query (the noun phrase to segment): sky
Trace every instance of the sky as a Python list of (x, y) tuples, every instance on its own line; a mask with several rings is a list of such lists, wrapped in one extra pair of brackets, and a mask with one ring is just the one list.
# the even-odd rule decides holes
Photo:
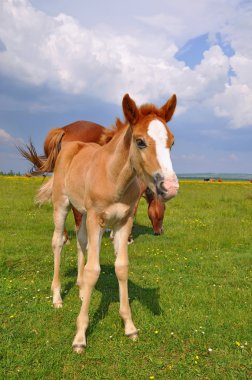
[(50, 129), (63, 126), (78, 120), (89, 120), (110, 127), (118, 116), (123, 119), (121, 104), (124, 93), (129, 93), (138, 105), (151, 102), (161, 107), (174, 92), (177, 96), (178, 106), (169, 126), (175, 136), (175, 144), (172, 151), (173, 166), (177, 173), (223, 172), (236, 173), (252, 173), (252, 1), (240, 0), (154, 0), (101, 1), (97, 0), (0, 0), (0, 171), (19, 171), (23, 173), (30, 169), (29, 163), (19, 156), (16, 146), (27, 143), (31, 137), (38, 152), (43, 154), (43, 142)]

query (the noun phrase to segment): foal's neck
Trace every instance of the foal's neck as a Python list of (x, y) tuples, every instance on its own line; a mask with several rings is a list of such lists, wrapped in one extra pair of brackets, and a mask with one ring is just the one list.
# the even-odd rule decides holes
[(131, 145), (132, 137), (132, 131), (130, 127), (128, 127), (119, 134), (119, 136), (115, 136), (108, 145), (111, 153), (110, 157), (107, 163), (108, 173), (110, 179), (115, 183), (116, 187), (116, 191), (119, 195), (125, 193), (130, 185), (136, 177), (136, 173), (132, 164), (132, 143)]

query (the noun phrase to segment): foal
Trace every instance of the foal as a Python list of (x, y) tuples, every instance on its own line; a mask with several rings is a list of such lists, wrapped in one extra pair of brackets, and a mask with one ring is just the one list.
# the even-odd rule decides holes
[[(54, 275), (52, 285), (54, 307), (62, 307), (62, 301), (60, 291), (59, 269), (60, 257), (63, 244), (63, 234), (66, 217), (71, 205), (83, 214), (81, 225), (77, 232), (78, 250), (78, 283), (82, 300), (82, 305), (77, 321), (77, 332), (73, 342), (73, 350), (80, 354), (86, 345), (86, 331), (89, 321), (88, 312), (92, 290), (97, 282), (100, 272), (99, 256), (101, 239), (104, 230), (107, 226), (113, 229), (114, 237), (114, 247), (116, 255), (115, 272), (119, 283), (120, 305), (120, 315), (124, 322), (125, 334), (134, 340), (137, 336), (138, 332), (132, 320), (128, 297), (128, 237), (132, 228), (134, 208), (139, 195), (138, 176), (148, 186), (159, 195), (164, 202), (175, 196), (178, 190), (178, 181), (170, 160), (170, 151), (174, 138), (166, 124), (171, 119), (176, 107), (176, 96), (174, 95), (159, 109), (152, 105), (143, 105), (139, 109), (127, 93), (123, 99), (122, 104), (124, 115), (126, 120), (125, 124), (119, 123), (118, 128), (113, 138), (108, 144), (101, 146), (92, 143), (70, 142), (63, 147), (56, 162), (53, 176), (48, 183), (41, 188), (38, 194), (38, 200), (41, 204), (52, 198), (54, 210), (54, 220), (55, 228), (52, 241), (54, 256)], [(87, 248), (88, 253), (86, 264), (84, 268), (84, 254)]]
[[(96, 123), (85, 121), (77, 121), (61, 128), (54, 128), (49, 131), (44, 142), (44, 155), (38, 155), (32, 141), (24, 147), (17, 147), (22, 156), (33, 164), (32, 170), (30, 171), (31, 175), (39, 175), (54, 171), (54, 168), (57, 157), (62, 147), (66, 142), (75, 141), (79, 141), (87, 143), (94, 142), (103, 145), (109, 142), (113, 137), (115, 130), (106, 128)], [(159, 199), (157, 195), (150, 191), (143, 182), (140, 181), (141, 192), (139, 198), (143, 195), (148, 204), (148, 215), (153, 227), (154, 235), (160, 235), (163, 231), (163, 222), (165, 210), (165, 206)], [(73, 208), (73, 212), (76, 228), (79, 226), (82, 216), (78, 211)], [(68, 242), (68, 236), (65, 229), (65, 242)], [(132, 236), (129, 236), (129, 242), (132, 241)], [(134, 211), (137, 212), (137, 206)]]

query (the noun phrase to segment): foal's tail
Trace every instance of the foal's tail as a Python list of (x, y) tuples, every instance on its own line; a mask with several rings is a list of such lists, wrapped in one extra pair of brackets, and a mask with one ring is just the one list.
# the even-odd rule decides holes
[(33, 164), (33, 167), (30, 172), (33, 176), (42, 174), (48, 172), (53, 172), (55, 165), (56, 160), (61, 148), (61, 141), (65, 133), (62, 128), (53, 128), (48, 134), (45, 140), (44, 145), (44, 149), (45, 155), (38, 155), (34, 146), (31, 140), (28, 145), (27, 143), (24, 148), (19, 146), (18, 149), (21, 155)]
[(53, 176), (52, 176), (48, 182), (40, 187), (40, 189), (39, 189), (34, 202), (40, 206), (45, 203), (51, 201), (53, 184), (54, 179)]

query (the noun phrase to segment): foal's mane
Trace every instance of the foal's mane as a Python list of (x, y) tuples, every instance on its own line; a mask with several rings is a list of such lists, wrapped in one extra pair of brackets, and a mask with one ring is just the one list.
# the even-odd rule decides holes
[(114, 136), (125, 128), (128, 125), (125, 121), (124, 123), (118, 118), (116, 118), (115, 124), (110, 127), (112, 128), (107, 128), (103, 131), (98, 143), (101, 145), (104, 145), (111, 141)]
[[(128, 126), (128, 124), (126, 121), (122, 122), (119, 118), (116, 118), (115, 124), (110, 127), (112, 128), (107, 128), (102, 134), (100, 138), (99, 143), (100, 145), (104, 145), (108, 143), (116, 134), (121, 132), (122, 130)], [(139, 109), (139, 120), (140, 120), (149, 115), (151, 115), (156, 116), (160, 118), (164, 118), (164, 114), (163, 110), (158, 108), (154, 105), (150, 103), (142, 105)]]
[(164, 118), (164, 112), (162, 109), (158, 108), (154, 105), (150, 103), (142, 105), (139, 109), (139, 117), (140, 119), (149, 115), (158, 116), (156, 117)]

